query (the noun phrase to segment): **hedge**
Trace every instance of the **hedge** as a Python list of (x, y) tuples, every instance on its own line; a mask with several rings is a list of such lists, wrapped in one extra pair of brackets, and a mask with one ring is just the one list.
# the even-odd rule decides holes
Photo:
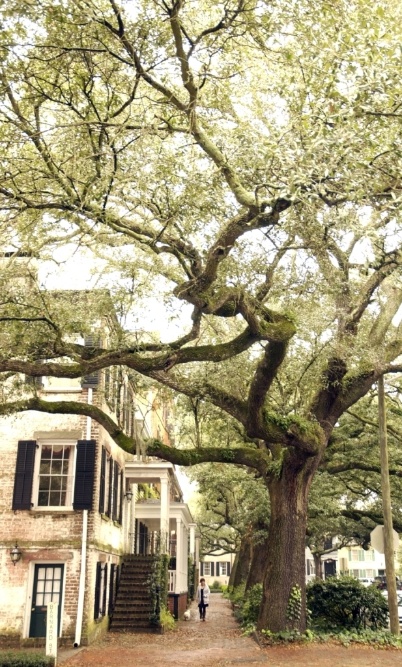
[(54, 663), (53, 658), (45, 655), (31, 652), (0, 652), (0, 667), (52, 667)]

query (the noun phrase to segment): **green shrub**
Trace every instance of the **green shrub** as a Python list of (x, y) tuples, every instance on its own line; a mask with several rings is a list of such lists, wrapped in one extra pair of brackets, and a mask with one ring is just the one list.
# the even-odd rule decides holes
[(160, 624), (164, 631), (170, 631), (174, 629), (175, 629), (176, 625), (175, 620), (173, 616), (170, 612), (165, 606), (162, 606), (160, 612)]
[(262, 584), (257, 584), (248, 591), (245, 591), (245, 583), (244, 583), (233, 589), (227, 589), (224, 593), (225, 597), (229, 597), (234, 607), (234, 613), (236, 617), (242, 625), (247, 631), (253, 630), (257, 621), (261, 604), (263, 591), (262, 590)]
[(377, 647), (389, 647), (402, 648), (402, 637), (394, 635), (389, 632), (382, 630), (355, 630), (351, 631), (345, 630), (341, 630), (337, 632), (312, 631), (308, 630), (304, 633), (300, 633), (294, 630), (275, 633), (262, 629), (261, 633), (264, 643), (270, 645), (295, 643), (300, 644), (304, 644), (308, 642), (325, 643), (332, 641), (347, 646), (354, 644), (367, 645)]
[(0, 652), (0, 667), (51, 667), (54, 663), (53, 658), (41, 654), (30, 652), (8, 652)]
[(317, 581), (307, 586), (307, 602), (313, 625), (331, 630), (339, 628), (362, 630), (360, 629), (374, 629), (385, 628), (388, 624), (388, 604), (380, 592), (373, 586), (365, 587), (357, 580), (352, 577), (343, 577), (339, 578), (331, 578), (325, 581)]
[(221, 585), (219, 581), (217, 580), (215, 580), (211, 586), (211, 591), (221, 590)]
[(255, 625), (258, 619), (262, 599), (263, 591), (262, 584), (255, 584), (245, 595), (244, 603), (241, 610), (242, 624), (248, 626)]
[(234, 605), (236, 606), (243, 605), (245, 596), (245, 583), (243, 583), (238, 586), (234, 588), (228, 589), (228, 594), (229, 598), (233, 604)]

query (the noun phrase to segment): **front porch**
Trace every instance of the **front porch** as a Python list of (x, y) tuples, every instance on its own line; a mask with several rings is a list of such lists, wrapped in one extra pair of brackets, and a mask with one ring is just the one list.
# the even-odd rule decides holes
[[(183, 502), (182, 493), (172, 464), (164, 461), (146, 459), (144, 462), (139, 460), (127, 463), (125, 469), (126, 488), (133, 491), (133, 500), (125, 506), (126, 553), (135, 556), (151, 556), (159, 554), (167, 554), (169, 558), (168, 587), (168, 596), (174, 600), (173, 611), (175, 616), (180, 616), (186, 608), (182, 598), (186, 600), (193, 595), (194, 569), (197, 562), (195, 528), (188, 506)], [(139, 484), (153, 484), (158, 491), (159, 498), (148, 498), (134, 497), (135, 490), (134, 486)], [(189, 562), (192, 570), (189, 574)], [(191, 584), (191, 590), (189, 590), (189, 579)]]
[(169, 594), (182, 594), (188, 592), (189, 569), (189, 560), (195, 564), (195, 552), (191, 553), (190, 545), (195, 542), (194, 536), (195, 526), (192, 522), (191, 515), (186, 504), (177, 502), (170, 503), (169, 529), (167, 536), (160, 531), (160, 519), (161, 505), (159, 500), (147, 500), (136, 504), (134, 531), (131, 537), (131, 548), (130, 552), (134, 555), (150, 556), (159, 553), (167, 553), (169, 557)]

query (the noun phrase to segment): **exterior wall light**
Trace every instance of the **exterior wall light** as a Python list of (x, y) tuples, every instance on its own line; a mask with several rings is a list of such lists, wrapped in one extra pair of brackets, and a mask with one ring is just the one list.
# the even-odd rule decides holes
[(14, 567), (17, 562), (21, 560), (22, 555), (22, 551), (21, 551), (16, 543), (14, 547), (11, 549), (10, 554), (11, 561), (12, 561), (14, 565)]
[(128, 491), (124, 494), (127, 501), (127, 502), (131, 502), (131, 501), (133, 497), (133, 493), (132, 491)]

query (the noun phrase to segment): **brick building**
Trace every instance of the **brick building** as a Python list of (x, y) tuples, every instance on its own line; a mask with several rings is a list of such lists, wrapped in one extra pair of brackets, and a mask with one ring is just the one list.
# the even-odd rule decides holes
[[(0, 418), (0, 449), (3, 459), (0, 493), (0, 640), (12, 644), (41, 642), (45, 634), (46, 604), (51, 601), (59, 603), (59, 636), (64, 644), (89, 643), (107, 629), (116, 606), (116, 597), (125, 559), (154, 559), (155, 552), (171, 554), (169, 578), (170, 607), (178, 616), (186, 609), (188, 594), (188, 558), (190, 545), (195, 559), (194, 526), (188, 507), (183, 503), (173, 465), (165, 462), (149, 460), (140, 453), (140, 435), (136, 453), (129, 454), (121, 449), (98, 423), (88, 417), (29, 411)], [(149, 396), (137, 396), (132, 382), (121, 369), (110, 369), (91, 377), (80, 380), (42, 378), (38, 392), (48, 401), (75, 401), (95, 403), (122, 425), (128, 434), (135, 437), (140, 420), (142, 436), (155, 436), (153, 424), (157, 422), (160, 432), (164, 426), (160, 415), (169, 412), (158, 400), (158, 419), (152, 411), (152, 389), (148, 390)], [(138, 620), (134, 593), (126, 592), (125, 619), (133, 628)], [(150, 615), (149, 607), (142, 601), (143, 613)]]

